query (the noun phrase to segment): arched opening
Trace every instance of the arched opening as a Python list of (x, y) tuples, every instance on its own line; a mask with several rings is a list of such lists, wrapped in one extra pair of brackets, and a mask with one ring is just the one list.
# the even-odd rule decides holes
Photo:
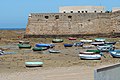
[(68, 16), (69, 19), (72, 19), (72, 16)]
[(56, 14), (55, 19), (59, 19), (59, 15), (57, 15)]
[(45, 16), (45, 19), (48, 19), (49, 17), (50, 16)]

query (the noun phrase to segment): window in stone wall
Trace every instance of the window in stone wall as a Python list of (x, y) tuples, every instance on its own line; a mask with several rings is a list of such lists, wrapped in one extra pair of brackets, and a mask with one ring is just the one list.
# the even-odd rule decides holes
[(101, 12), (102, 14), (102, 11)]
[(49, 17), (50, 16), (45, 16), (45, 19), (48, 19)]
[(87, 13), (87, 11), (84, 12)]
[(72, 16), (68, 16), (69, 19), (72, 19)]
[(80, 11), (77, 12), (80, 13)]
[(96, 13), (98, 11), (93, 11)]
[(65, 11), (62, 13), (67, 13)]
[(84, 13), (84, 11), (81, 12)]
[(57, 15), (56, 14), (55, 19), (59, 19), (59, 15)]
[(70, 11), (70, 13), (73, 13), (73, 11)]

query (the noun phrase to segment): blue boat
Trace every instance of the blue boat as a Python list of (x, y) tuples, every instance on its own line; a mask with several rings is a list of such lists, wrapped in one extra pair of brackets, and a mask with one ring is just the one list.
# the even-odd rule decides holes
[(54, 47), (56, 45), (52, 44), (46, 44), (40, 43), (35, 45), (37, 46), (35, 47)]
[(72, 44), (64, 44), (64, 47), (72, 47), (74, 45)]
[(109, 52), (113, 58), (120, 58), (120, 50), (116, 50), (112, 51), (109, 51)]

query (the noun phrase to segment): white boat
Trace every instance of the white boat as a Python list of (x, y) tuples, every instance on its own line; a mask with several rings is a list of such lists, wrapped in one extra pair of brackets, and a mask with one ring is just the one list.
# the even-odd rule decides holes
[(97, 38), (96, 37), (95, 42), (104, 42), (106, 40), (103, 38)]
[(114, 47), (111, 45), (105, 45), (101, 46), (97, 46), (97, 49), (101, 51), (109, 51), (114, 50)]
[(62, 51), (58, 50), (49, 49), (49, 52), (52, 53), (60, 53)]
[(96, 46), (99, 45), (104, 45), (106, 43), (104, 42), (92, 42), (91, 44)]
[(87, 49), (96, 47), (93, 45), (82, 45), (84, 46), (81, 48)]
[(29, 44), (31, 42), (27, 41), (19, 41), (20, 44)]
[(91, 40), (79, 40), (82, 42), (87, 43), (91, 43), (93, 41)]
[(0, 50), (0, 55), (3, 55), (4, 53), (4, 51), (2, 50)]
[(28, 67), (42, 67), (43, 66), (43, 62), (25, 62), (25, 66)]
[(79, 54), (80, 59), (91, 60), (100, 60), (101, 59), (101, 55), (99, 54)]

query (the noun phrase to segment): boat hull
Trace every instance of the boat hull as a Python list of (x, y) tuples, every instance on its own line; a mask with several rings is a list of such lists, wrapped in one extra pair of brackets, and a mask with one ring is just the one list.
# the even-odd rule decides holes
[(64, 47), (72, 47), (74, 45), (72, 44), (64, 44)]
[(42, 67), (43, 66), (43, 62), (25, 62), (25, 66), (28, 67)]
[(97, 54), (91, 55), (83, 54), (79, 54), (80, 59), (85, 60), (100, 60), (101, 59), (101, 55)]
[(120, 50), (117, 50), (113, 51), (109, 51), (109, 52), (113, 58), (120, 58)]

